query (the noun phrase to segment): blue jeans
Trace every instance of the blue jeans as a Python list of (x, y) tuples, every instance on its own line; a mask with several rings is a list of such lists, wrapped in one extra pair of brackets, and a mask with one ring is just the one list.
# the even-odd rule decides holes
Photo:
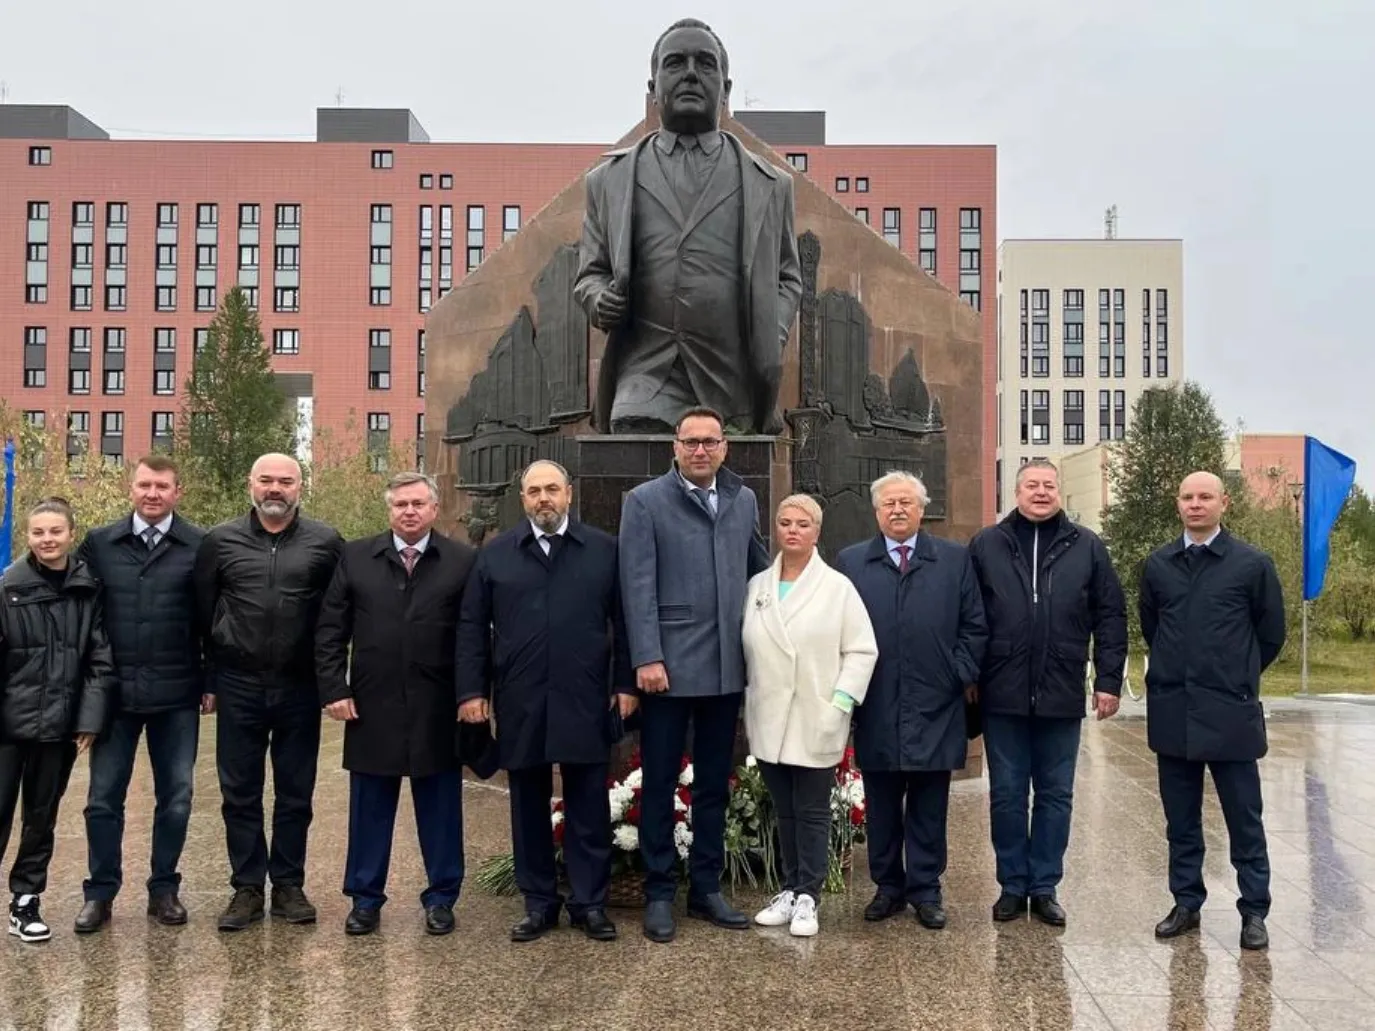
[(93, 745), (90, 756), (90, 782), (85, 816), (90, 875), (82, 887), (86, 901), (113, 901), (122, 886), (122, 847), (125, 805), (140, 737), (146, 730), (148, 752), (153, 778), (155, 805), (151, 852), (151, 875), (146, 886), (151, 897), (177, 891), (181, 881), (177, 868), (187, 834), (193, 794), (194, 769), (198, 750), (200, 714), (194, 707), (149, 714), (119, 713), (107, 733)]
[[(1021, 897), (1053, 896), (1063, 876), (1063, 858), (1070, 836), (1073, 786), (1083, 719), (985, 714), (983, 732), (990, 783), (990, 821), (997, 877), (1004, 893)], [(1028, 825), (1028, 801), (1034, 789)]]

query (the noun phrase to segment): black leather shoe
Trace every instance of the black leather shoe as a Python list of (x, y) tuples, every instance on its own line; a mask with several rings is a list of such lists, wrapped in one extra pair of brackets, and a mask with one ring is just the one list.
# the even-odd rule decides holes
[(373, 907), (362, 907), (354, 905), (347, 917), (345, 924), (345, 934), (352, 936), (359, 936), (373, 933), (378, 928), (380, 921), (380, 909)]
[(1176, 904), (1172, 909), (1168, 916), (1155, 927), (1155, 937), (1163, 939), (1173, 938), (1192, 930), (1196, 930), (1200, 925), (1200, 913)]
[(89, 934), (100, 931), (112, 918), (112, 901), (88, 901), (84, 904), (74, 922), (74, 929), (77, 934)]
[(1243, 924), (1240, 937), (1240, 947), (1245, 950), (1263, 950), (1269, 947), (1269, 937), (1263, 918), (1255, 915), (1245, 915), (1243, 919)]
[(601, 941), (614, 941), (618, 935), (616, 926), (602, 909), (589, 909), (583, 914), (577, 918), (571, 920), (572, 926), (582, 929), (589, 939)]
[(669, 943), (676, 937), (676, 926), (671, 901), (651, 901), (647, 903), (643, 923), (644, 936), (657, 943)]
[(705, 920), (719, 927), (734, 930), (744, 930), (749, 928), (749, 921), (746, 915), (730, 906), (719, 892), (704, 896), (698, 899), (689, 898), (687, 912), (690, 917)]
[(426, 908), (425, 915), (425, 929), (427, 934), (437, 936), (447, 935), (455, 929), (455, 920), (451, 906), (436, 904)]
[(274, 885), (271, 894), (270, 914), (275, 918), (284, 919), (288, 924), (302, 925), (315, 923), (317, 918), (316, 908), (310, 903), (301, 886), (290, 885), (279, 887)]
[(176, 892), (169, 892), (150, 897), (146, 913), (160, 924), (166, 926), (180, 926), (186, 924), (188, 919), (187, 911), (180, 901)]
[(917, 906), (916, 917), (922, 926), (930, 930), (942, 930), (946, 927), (947, 921), (946, 913), (941, 903), (922, 903)]
[(519, 922), (512, 927), (510, 934), (511, 940), (515, 942), (527, 942), (536, 940), (546, 934), (556, 926), (555, 922), (548, 919), (544, 913), (536, 912), (529, 912)]
[(253, 922), (262, 920), (264, 915), (264, 894), (260, 887), (239, 887), (218, 922), (218, 929), (222, 931), (235, 931), (245, 929)]
[(1031, 915), (1045, 924), (1055, 927), (1064, 927), (1066, 923), (1066, 914), (1064, 909), (1053, 896), (1038, 896), (1032, 898), (1030, 902), (1030, 909)]
[(875, 922), (884, 920), (902, 913), (907, 909), (908, 903), (903, 899), (892, 896), (880, 890), (866, 907), (863, 916), (866, 921)]
[(1026, 897), (1003, 893), (992, 908), (992, 919), (996, 922), (1008, 922), (1022, 918), (1026, 914), (1028, 901)]

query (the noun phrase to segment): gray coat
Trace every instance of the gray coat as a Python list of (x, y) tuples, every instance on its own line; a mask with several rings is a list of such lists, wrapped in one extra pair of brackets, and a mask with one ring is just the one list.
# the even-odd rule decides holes
[(738, 476), (723, 468), (717, 474), (718, 507), (715, 520), (691, 494), (676, 469), (631, 491), (624, 501), (620, 530), (619, 564), (623, 602), (632, 667), (663, 661), (668, 671), (670, 697), (707, 697), (742, 692), (746, 683), (741, 633), (748, 579), (769, 566), (768, 552), (759, 530), (757, 497)]
[[(745, 329), (756, 423), (760, 432), (774, 432), (768, 425), (775, 413), (782, 368), (782, 353), (797, 312), (802, 286), (794, 224), (793, 181), (791, 175), (749, 152), (731, 133), (723, 133), (727, 145), (735, 148), (741, 167), (744, 218), (741, 245), (741, 326)], [(586, 176), (586, 208), (574, 296), (592, 316), (598, 294), (614, 281), (628, 291), (634, 262), (632, 220), (637, 162), (656, 134), (651, 133), (633, 146), (612, 152)], [(622, 330), (611, 331), (600, 366), (593, 422), (603, 433), (609, 431), (611, 406), (617, 383)]]

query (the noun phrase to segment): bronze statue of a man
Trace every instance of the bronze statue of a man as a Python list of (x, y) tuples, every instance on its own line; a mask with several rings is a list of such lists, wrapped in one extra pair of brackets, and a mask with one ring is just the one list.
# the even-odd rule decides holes
[(587, 200), (575, 294), (594, 325), (608, 333), (595, 401), (594, 426), (604, 433), (671, 433), (682, 412), (705, 404), (721, 412), (730, 428), (745, 432), (777, 432), (781, 427), (777, 407), (783, 352), (801, 297), (791, 175), (748, 152), (737, 137), (718, 128), (731, 86), (726, 48), (705, 23), (690, 19), (677, 22), (658, 39), (651, 54), (651, 89), (663, 126), (631, 147), (613, 152), (586, 177)]

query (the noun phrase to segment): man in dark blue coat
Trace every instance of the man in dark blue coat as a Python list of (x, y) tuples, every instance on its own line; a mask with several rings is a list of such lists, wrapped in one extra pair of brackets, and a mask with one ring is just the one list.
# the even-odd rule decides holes
[[(619, 724), (638, 709), (621, 615), (616, 539), (568, 517), (573, 492), (567, 472), (555, 462), (537, 461), (521, 477), (521, 496), (527, 520), (494, 538), (479, 554), (463, 603), (457, 646), (457, 676), (460, 720), (482, 724), (494, 713), (500, 764), (508, 772), (516, 878), (527, 913), (511, 930), (512, 941), (534, 941), (556, 926), (566, 901), (571, 923), (595, 940), (613, 940), (618, 932), (605, 911), (611, 864), (610, 814), (607, 781), (609, 754)], [(572, 896), (565, 900), (557, 888), (551, 804), (553, 765), (558, 763), (564, 795), (563, 848)]]
[(1263, 949), (1269, 945), (1265, 922), (1270, 906), (1270, 872), (1262, 815), (1261, 786), (1257, 761), (1269, 750), (1260, 696), (1260, 674), (1275, 660), (1285, 643), (1286, 627), (1282, 589), (1272, 560), (1264, 553), (1232, 536), (1220, 523), (1229, 502), (1220, 479), (1210, 472), (1195, 472), (1181, 483), (1177, 503), (1185, 534), (1155, 551), (1145, 563), (1138, 602), (1142, 632), (1150, 651), (1147, 676), (1148, 744), (1157, 753), (1159, 786), (1167, 824), (1170, 863), (1169, 882), (1176, 906), (1156, 928), (1156, 936), (1168, 939), (1198, 928), (1206, 892), (1202, 875), (1205, 850), (1202, 809), (1205, 768), (1210, 769), (1228, 830), (1232, 863), (1237, 872), (1242, 922), (1240, 944), (1243, 949)]
[(742, 628), (748, 578), (770, 565), (760, 531), (757, 498), (739, 477), (722, 467), (729, 447), (719, 413), (703, 408), (687, 411), (676, 427), (673, 470), (632, 490), (624, 501), (620, 531), (621, 590), (627, 606), (627, 636), (638, 687), (645, 693), (641, 737), (644, 775), (640, 845), (647, 869), (644, 934), (654, 942), (669, 942), (677, 934), (672, 905), (677, 890), (674, 800), (689, 724), (693, 727), (693, 838), (689, 859), (688, 915), (728, 929), (748, 929), (748, 918), (728, 904), (721, 893), (728, 783), (745, 680)]
[(150, 455), (137, 462), (131, 481), (132, 513), (87, 533), (78, 553), (101, 583), (107, 634), (112, 648), (120, 687), (112, 721), (91, 749), (89, 790), (85, 815), (90, 875), (83, 885), (84, 903), (75, 921), (76, 933), (95, 933), (107, 924), (123, 880), (122, 849), (125, 804), (140, 738), (145, 735), (155, 794), (147, 914), (163, 925), (185, 924), (188, 912), (179, 900), (180, 874), (177, 869), (189, 826), (201, 715), (214, 710), (214, 697), (204, 679), (200, 633), (196, 622), (194, 568), (204, 531), (174, 512), (182, 491), (176, 464), (165, 455)]
[(948, 798), (952, 771), (963, 767), (967, 759), (966, 698), (974, 693), (987, 638), (984, 610), (973, 566), (965, 547), (919, 531), (928, 498), (923, 482), (908, 472), (891, 472), (873, 483), (871, 491), (880, 533), (871, 540), (842, 550), (836, 566), (854, 582), (867, 608), (878, 641), (879, 656), (867, 694), (854, 719), (856, 760), (865, 777), (870, 872), (878, 890), (863, 914), (870, 922), (889, 918), (914, 905), (920, 924), (935, 931), (946, 926), (940, 880), (946, 864)]
[[(1016, 477), (1016, 509), (1002, 521), (977, 533), (968, 546), (980, 583), (989, 629), (989, 640), (978, 689), (990, 786), (990, 825), (1001, 895), (993, 907), (993, 920), (1004, 922), (1031, 915), (1052, 926), (1064, 926), (1067, 915), (1054, 894), (1063, 874), (1063, 859), (1070, 833), (1074, 779), (1085, 707), (1085, 671), (1092, 638), (1096, 663), (1093, 707), (1100, 720), (1117, 713), (1127, 649), (1127, 622), (1124, 596), (1106, 548), (1096, 533), (1069, 520), (1062, 511), (1057, 469), (1051, 462), (1035, 460), (1022, 466)], [(1034, 801), (1028, 826), (1028, 803), (1034, 786)]]

